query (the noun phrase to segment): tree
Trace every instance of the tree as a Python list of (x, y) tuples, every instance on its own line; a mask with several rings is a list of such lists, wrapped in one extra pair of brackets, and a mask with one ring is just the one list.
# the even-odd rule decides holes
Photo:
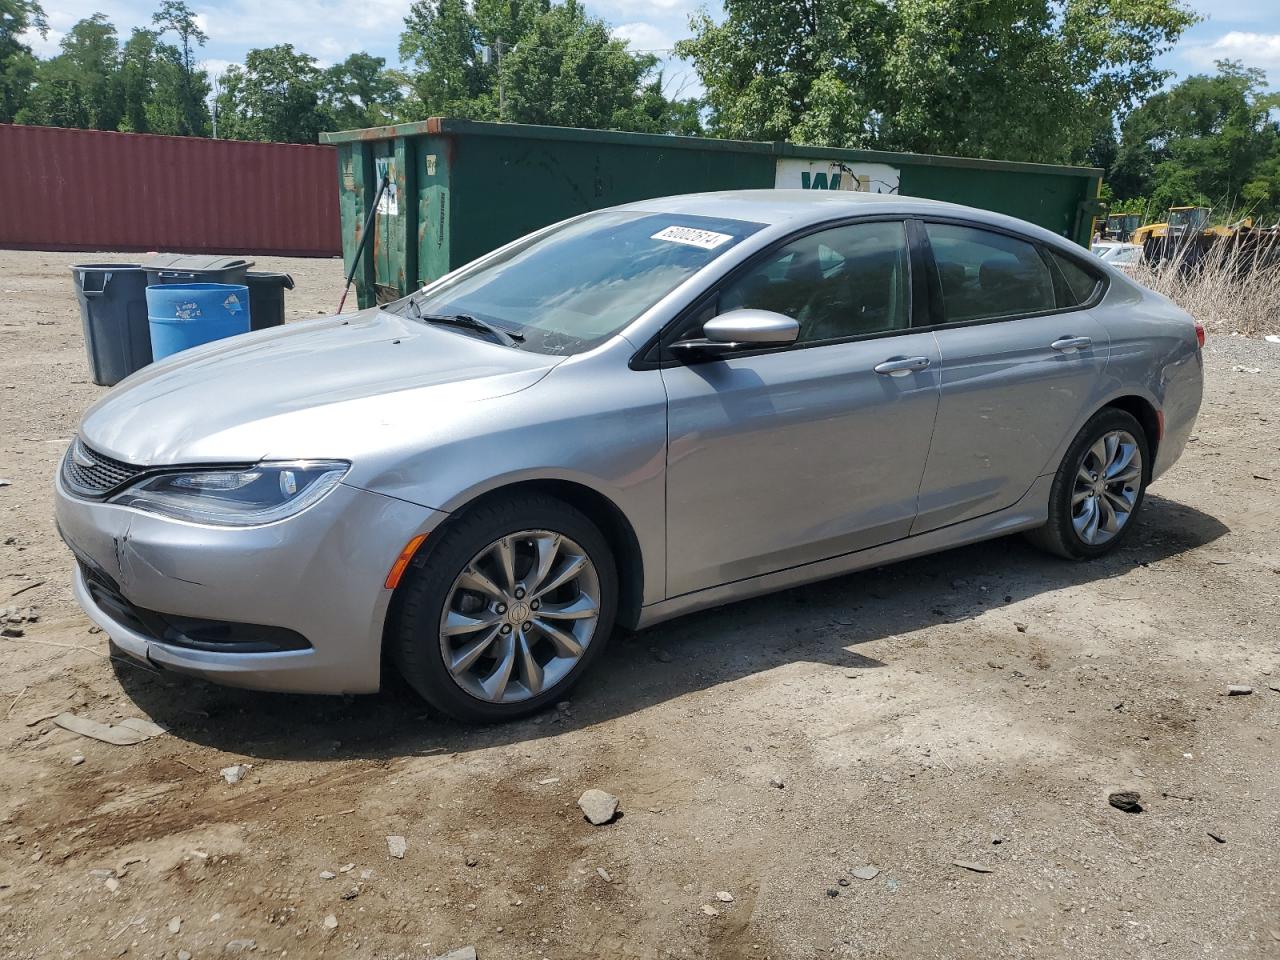
[(417, 68), (411, 79), (414, 94), (420, 110), (427, 115), (446, 115), (468, 118), (478, 114), (477, 101), (486, 88), (480, 50), (482, 45), (478, 25), (464, 0), (415, 0), (406, 19), (400, 45), (401, 59)]
[(47, 25), (43, 8), (34, 0), (0, 0), (0, 123), (12, 123), (26, 102), (35, 79), (36, 61), (30, 48), (19, 40), (20, 36), (30, 30), (35, 30), (42, 36), (47, 35)]
[(604, 21), (588, 16), (577, 0), (567, 0), (534, 17), (530, 30), (504, 57), (501, 67), (506, 94), (505, 119), (517, 122), (582, 127), (634, 128), (637, 115), (638, 88), (657, 63), (653, 56), (629, 53), (626, 41), (613, 38)]
[(61, 40), (59, 55), (38, 65), (35, 75), (35, 84), (18, 116), (19, 122), (111, 130), (117, 129), (122, 113), (122, 102), (119, 73), (120, 53), (116, 30), (102, 13), (76, 22)]
[(405, 81), (399, 72), (385, 69), (385, 59), (364, 53), (354, 53), (342, 62), (324, 70), (322, 77), (322, 104), (332, 126), (338, 129), (355, 129), (385, 124), (395, 121), (404, 98), (401, 88)]
[(588, 15), (579, 0), (553, 4), (546, 0), (476, 0), (473, 6), (462, 0), (414, 0), (401, 39), (401, 58), (412, 65), (412, 95), (403, 112), (418, 116), (441, 115), (477, 119), (662, 132), (696, 129), (698, 106), (690, 102), (672, 103), (665, 97), (654, 57), (629, 52), (626, 41), (613, 37), (606, 22)]
[(1216, 75), (1194, 75), (1153, 96), (1127, 117), (1121, 128), (1121, 142), (1108, 179), (1119, 198), (1149, 194), (1157, 209), (1192, 203), (1217, 206), (1223, 210), (1258, 207), (1270, 213), (1276, 209), (1273, 195), (1280, 191), (1274, 172), (1280, 157), (1280, 128), (1270, 113), (1280, 105), (1280, 97), (1266, 92), (1265, 74), (1261, 70), (1244, 68), (1237, 61), (1218, 61)]
[(208, 136), (210, 119), (207, 105), (210, 89), (207, 72), (196, 67), (195, 48), (204, 45), (208, 39), (197, 23), (194, 11), (181, 0), (163, 0), (159, 10), (151, 17), (159, 37), (167, 33), (177, 34), (179, 46), (164, 45), (159, 48), (162, 64), (158, 70), (155, 98), (161, 102), (153, 113), (157, 122), (155, 131), (180, 135)]
[(677, 45), (677, 53), (692, 60), (706, 89), (712, 130), (724, 136), (1054, 162), (1081, 160), (1100, 132), (1166, 78), (1152, 63), (1197, 19), (1176, 0), (988, 0), (960, 3), (949, 0), (800, 0), (786, 5), (763, 0), (726, 0), (724, 22), (716, 23), (704, 12), (690, 21), (694, 37)]
[(279, 142), (316, 143), (319, 135), (329, 124), (320, 102), (322, 77), (315, 58), (295, 50), (291, 44), (281, 44), (273, 47), (248, 51), (243, 68), (231, 67), (223, 77), (223, 89), (218, 101), (220, 132), (231, 138)]
[(677, 45), (676, 54), (691, 60), (705, 88), (712, 133), (731, 138), (825, 143), (834, 146), (864, 146), (875, 142), (879, 105), (885, 101), (888, 9), (876, 0), (803, 0), (779, 5), (766, 0), (725, 0), (726, 20), (719, 25), (704, 11), (690, 19), (694, 37)]
[(155, 93), (160, 53), (157, 33), (143, 28), (135, 28), (121, 51), (120, 72), (120, 84), (122, 104), (122, 115), (119, 126), (120, 130), (143, 133), (152, 132), (151, 121), (148, 111)]

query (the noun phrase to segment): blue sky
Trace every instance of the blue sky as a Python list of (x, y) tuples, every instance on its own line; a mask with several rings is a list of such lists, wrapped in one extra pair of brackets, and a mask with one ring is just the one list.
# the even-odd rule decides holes
[[(219, 73), (228, 63), (240, 61), (249, 48), (287, 42), (329, 64), (357, 51), (367, 51), (397, 63), (398, 40), (409, 0), (190, 0), (211, 40), (201, 52), (211, 73)], [(1211, 69), (1215, 59), (1227, 57), (1267, 70), (1275, 88), (1280, 90), (1280, 4), (1270, 0), (1191, 0), (1190, 6), (1206, 18), (1184, 36), (1178, 47), (1162, 59), (1162, 65), (1182, 76)], [(606, 20), (637, 49), (665, 49), (688, 34), (688, 18), (705, 0), (586, 0), (588, 11)], [(28, 38), (44, 56), (56, 52), (58, 38), (77, 20), (100, 11), (106, 14), (125, 37), (132, 26), (145, 24), (157, 3), (153, 0), (45, 0), (51, 30), (47, 39)], [(697, 93), (697, 86), (685, 65), (675, 62), (668, 64), (668, 92)], [(721, 10), (718, 0), (706, 2), (713, 15)]]

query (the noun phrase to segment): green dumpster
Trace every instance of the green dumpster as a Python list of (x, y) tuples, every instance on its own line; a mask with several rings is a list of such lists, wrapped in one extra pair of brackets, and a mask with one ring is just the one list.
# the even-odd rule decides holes
[(322, 134), (321, 141), (336, 146), (344, 259), (349, 269), (382, 175), (388, 174), (391, 186), (379, 202), (369, 246), (354, 278), (361, 307), (392, 300), (509, 241), (541, 227), (585, 211), (658, 196), (716, 190), (779, 187), (886, 192), (944, 200), (1002, 212), (1043, 226), (1087, 247), (1094, 217), (1102, 208), (1097, 198), (1102, 174), (1098, 169), (806, 146), (433, 118), (415, 123)]

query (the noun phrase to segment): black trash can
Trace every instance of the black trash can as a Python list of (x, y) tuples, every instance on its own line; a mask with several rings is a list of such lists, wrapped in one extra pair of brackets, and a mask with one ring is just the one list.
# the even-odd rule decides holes
[(248, 271), (244, 278), (249, 290), (251, 330), (259, 330), (284, 324), (285, 291), (294, 289), (294, 281), (290, 275), (284, 273)]
[(147, 275), (140, 264), (83, 264), (71, 267), (82, 318), (85, 344), (93, 383), (110, 387), (153, 361), (146, 299)]
[(147, 277), (147, 285), (178, 283), (215, 283), (240, 285), (245, 283), (245, 277), (249, 267), (254, 266), (254, 261), (238, 257), (200, 255), (162, 254), (154, 257), (143, 264)]

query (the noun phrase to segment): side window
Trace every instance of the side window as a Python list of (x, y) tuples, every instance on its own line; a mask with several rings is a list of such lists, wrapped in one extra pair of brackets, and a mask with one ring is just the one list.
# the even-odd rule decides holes
[(741, 308), (765, 309), (789, 316), (800, 322), (799, 343), (806, 343), (904, 329), (910, 325), (909, 261), (904, 222), (897, 221), (852, 224), (808, 235), (780, 248), (722, 290), (719, 299), (719, 313)]
[(1015, 316), (1057, 309), (1053, 278), (1047, 264), (1032, 243), (978, 228), (948, 224), (926, 223), (925, 227), (933, 254), (943, 301), (943, 322), (950, 323)]
[[(1073, 306), (1088, 302), (1093, 296), (1101, 281), (1100, 277), (1074, 261), (1051, 250), (1045, 251), (1060, 274), (1065, 288), (1066, 301), (1059, 306)], [(1121, 250), (1112, 262), (1120, 263), (1127, 262), (1120, 258), (1128, 253)]]

